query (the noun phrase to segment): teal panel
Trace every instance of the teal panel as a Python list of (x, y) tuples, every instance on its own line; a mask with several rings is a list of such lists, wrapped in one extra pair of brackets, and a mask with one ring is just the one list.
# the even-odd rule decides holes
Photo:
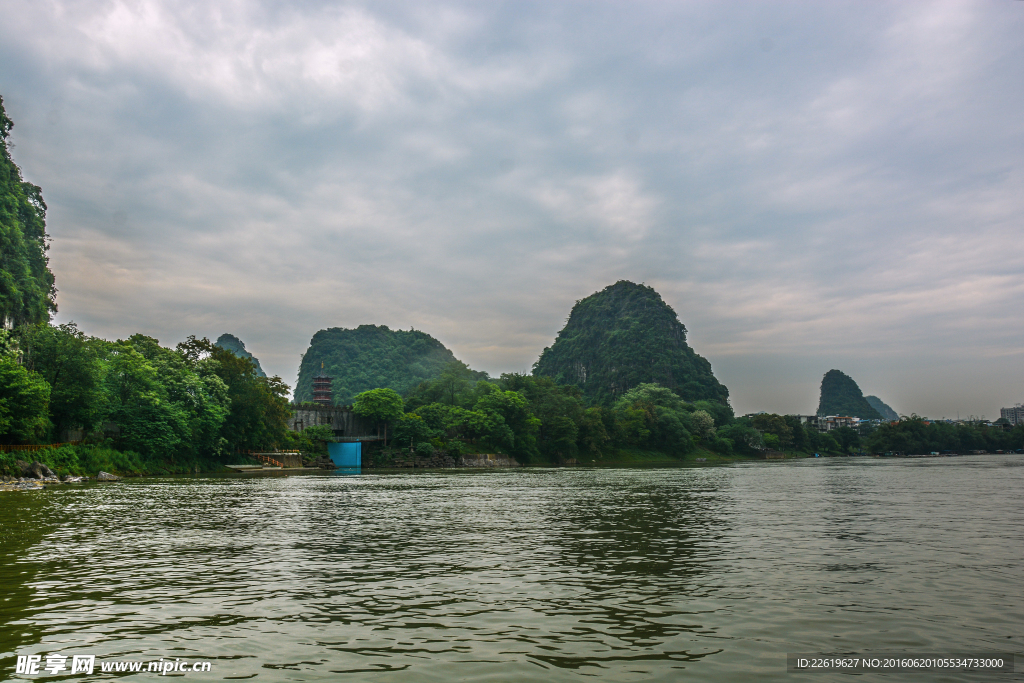
[(337, 467), (342, 468), (361, 467), (361, 443), (357, 442), (353, 443), (338, 443), (328, 442), (328, 455)]

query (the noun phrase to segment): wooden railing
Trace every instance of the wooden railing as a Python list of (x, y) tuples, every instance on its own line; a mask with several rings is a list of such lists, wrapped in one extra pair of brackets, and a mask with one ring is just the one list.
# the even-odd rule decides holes
[(254, 457), (263, 464), (266, 465), (271, 464), (280, 467), (284, 467), (283, 463), (265, 454), (260, 453), (258, 454), (253, 454), (253, 458)]
[[(272, 465), (283, 468), (284, 464), (270, 455), (270, 453), (249, 451), (242, 451), (240, 452), (256, 460), (265, 465)], [(276, 451), (280, 453), (300, 453), (300, 451)]]

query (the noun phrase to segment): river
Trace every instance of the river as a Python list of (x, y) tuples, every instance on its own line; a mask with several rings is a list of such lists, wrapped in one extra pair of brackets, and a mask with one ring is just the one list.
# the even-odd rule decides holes
[[(212, 671), (187, 674), (189, 680), (254, 679), (260, 681), (713, 681), (852, 680), (845, 674), (787, 674), (787, 652), (1022, 652), (1024, 629), (1024, 457), (1015, 454), (926, 459), (837, 459), (746, 463), (724, 467), (665, 469), (540, 469), (256, 477), (153, 478), (0, 494), (0, 679), (15, 678), (15, 655), (93, 654), (100, 660), (210, 660)], [(866, 674), (869, 680), (1020, 680), (1024, 674)], [(124, 680), (153, 680), (154, 673), (118, 675)], [(24, 679), (59, 680), (46, 672)]]

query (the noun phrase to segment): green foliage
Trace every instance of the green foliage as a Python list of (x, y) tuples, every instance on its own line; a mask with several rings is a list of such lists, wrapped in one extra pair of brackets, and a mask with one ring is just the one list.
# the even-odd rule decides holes
[(314, 335), (306, 352), (302, 358), (295, 395), (297, 401), (312, 400), (312, 378), (321, 372), (321, 362), (326, 374), (334, 378), (332, 383), (334, 403), (338, 405), (350, 404), (360, 392), (376, 388), (390, 388), (404, 395), (422, 382), (436, 379), (450, 364), (458, 362), (450, 351), (430, 335), (420, 331), (390, 330), (387, 326), (363, 325), (355, 329), (335, 328), (321, 330)]
[(479, 398), (475, 405), (470, 423), (471, 427), (486, 443), (527, 461), (536, 454), (536, 435), (542, 421), (531, 413), (527, 399), (521, 394), (514, 391), (504, 391), (493, 385), (484, 385), (491, 387), (490, 391)]
[(193, 359), (197, 367), (219, 379), (226, 388), (226, 395), (229, 401), (229, 409), (220, 432), (226, 451), (264, 450), (276, 447), (286, 441), (287, 421), (290, 416), (288, 400), (289, 389), (278, 376), (269, 378), (259, 376), (255, 363), (247, 358), (241, 358), (229, 350), (210, 344), (207, 339), (198, 340), (193, 336), (186, 342), (178, 345), (178, 353)]
[(0, 440), (4, 443), (19, 443), (40, 438), (48, 431), (50, 424), (48, 418), (48, 405), (50, 397), (50, 388), (43, 378), (20, 365), (15, 358), (8, 355), (0, 357)]
[(467, 408), (472, 406), (481, 393), (475, 390), (478, 382), (487, 380), (487, 373), (474, 371), (460, 361), (453, 361), (444, 366), (437, 378), (422, 382), (406, 395), (406, 410), (414, 410), (419, 406), (436, 403)]
[(786, 449), (794, 446), (794, 428), (783, 416), (776, 414), (760, 414), (751, 417), (751, 425), (756, 429), (760, 430), (764, 435), (766, 447), (774, 449)]
[(167, 380), (179, 379), (170, 377), (174, 370), (174, 363), (161, 352), (174, 353), (159, 346), (155, 340), (141, 335), (136, 335), (126, 341), (111, 343), (106, 350), (106, 363), (105, 392), (108, 398), (107, 419), (120, 427), (117, 439), (120, 448), (166, 458), (183, 449), (188, 437), (188, 416), (184, 407), (172, 399)]
[(534, 375), (551, 377), (556, 383), (578, 385), (588, 399), (607, 407), (630, 389), (644, 383), (657, 383), (688, 401), (705, 399), (724, 404), (728, 402), (728, 391), (713, 375), (710, 363), (691, 349), (686, 342), (686, 330), (671, 307), (667, 305), (653, 288), (623, 280), (576, 303), (566, 324), (551, 347), (544, 350), (534, 367)]
[(691, 422), (694, 435), (701, 440), (713, 438), (715, 433), (715, 420), (710, 413), (704, 410), (695, 410), (691, 416)]
[[(763, 444), (762, 436), (748, 423), (738, 421), (716, 429), (716, 441), (712, 445), (714, 449), (722, 452), (733, 452), (750, 455), (754, 454)], [(717, 443), (723, 441), (728, 443)], [(719, 449), (728, 449), (723, 451)]]
[(240, 358), (244, 358), (252, 361), (254, 365), (257, 376), (265, 378), (267, 376), (261, 367), (258, 359), (246, 350), (244, 343), (238, 338), (232, 334), (225, 333), (220, 336), (215, 343), (216, 346), (231, 352)]
[(103, 343), (90, 339), (72, 323), (55, 326), (44, 324), (23, 327), (18, 330), (25, 367), (38, 373), (51, 387), (49, 417), (52, 427), (50, 441), (65, 441), (68, 429), (81, 428), (88, 432), (94, 429), (106, 410), (105, 396), (102, 389), (105, 368), (100, 360)]
[(390, 422), (400, 417), (403, 413), (403, 399), (396, 391), (386, 388), (378, 388), (362, 392), (355, 397), (352, 408), (356, 414), (369, 419), (384, 427), (385, 446), (387, 442), (387, 427)]
[(843, 426), (831, 431), (830, 434), (837, 442), (842, 452), (848, 453), (860, 447), (861, 443), (859, 432), (849, 427)]
[(52, 313), (56, 311), (54, 277), (48, 267), (47, 236), (45, 229), (46, 206), (39, 187), (23, 181), (20, 170), (11, 157), (7, 142), (13, 123), (7, 116), (0, 97), (0, 326), (34, 324), (48, 321)]
[(356, 396), (353, 402), (353, 411), (359, 415), (378, 422), (387, 422), (395, 419), (403, 414), (403, 401), (401, 396), (392, 389), (384, 388), (379, 388), (362, 392)]
[(881, 419), (881, 415), (872, 407), (864, 397), (859, 387), (852, 378), (838, 370), (832, 369), (825, 374), (822, 381), (818, 415), (833, 415), (854, 416), (864, 419)]
[(400, 446), (427, 441), (442, 434), (442, 428), (432, 429), (422, 417), (414, 413), (409, 413), (401, 416), (395, 423), (393, 430), (393, 439), (392, 443), (396, 443)]
[[(693, 407), (686, 404), (668, 388), (651, 383), (643, 383), (624, 393), (614, 406), (618, 432), (627, 444), (644, 448), (652, 448), (678, 455), (684, 454), (694, 449), (692, 434), (694, 428), (692, 416), (688, 409)], [(706, 414), (708, 423), (713, 424), (713, 418)]]
[(328, 455), (328, 450), (327, 443), (333, 441), (334, 437), (334, 433), (330, 426), (324, 425), (314, 425), (306, 428), (301, 432), (290, 432), (294, 440), (292, 445), (302, 452), (319, 456)]
[(1010, 430), (978, 424), (954, 424), (943, 422), (932, 422), (915, 415), (903, 417), (896, 423), (884, 423), (865, 439), (865, 449), (875, 453), (898, 452), (909, 454), (923, 454), (946, 451), (963, 453), (975, 450), (993, 451), (1000, 450), (1008, 451), (1024, 448), (1024, 425), (1018, 425)]

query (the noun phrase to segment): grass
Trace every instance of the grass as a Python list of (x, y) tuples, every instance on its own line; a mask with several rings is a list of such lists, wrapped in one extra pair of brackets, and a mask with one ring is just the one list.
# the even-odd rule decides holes
[(0, 475), (21, 476), (18, 460), (28, 462), (39, 461), (60, 476), (69, 474), (95, 476), (100, 470), (121, 476), (137, 476), (183, 474), (196, 471), (211, 472), (223, 470), (225, 461), (229, 461), (233, 464), (241, 464), (251, 459), (243, 457), (229, 456), (222, 458), (206, 458), (186, 455), (169, 458), (147, 458), (130, 451), (119, 451), (101, 444), (70, 445), (30, 452), (0, 453)]

